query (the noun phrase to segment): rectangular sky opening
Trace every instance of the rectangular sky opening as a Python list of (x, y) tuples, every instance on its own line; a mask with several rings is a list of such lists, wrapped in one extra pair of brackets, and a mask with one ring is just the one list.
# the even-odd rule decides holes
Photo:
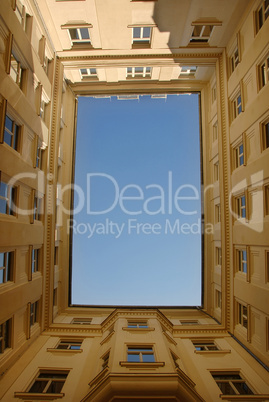
[(202, 264), (201, 235), (202, 231), (201, 208), (201, 184), (199, 94), (174, 94), (161, 98), (154, 98), (149, 95), (140, 95), (135, 99), (123, 100), (116, 96), (105, 98), (79, 97), (76, 144), (74, 188), (74, 214), (69, 224), (72, 232), (71, 291), (71, 303), (77, 305), (116, 306), (201, 306), (201, 268)]

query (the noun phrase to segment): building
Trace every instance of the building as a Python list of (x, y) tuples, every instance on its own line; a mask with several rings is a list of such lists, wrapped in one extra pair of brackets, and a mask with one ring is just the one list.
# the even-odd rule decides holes
[[(269, 85), (269, 9), (268, 0), (181, 0), (1, 0), (0, 5), (0, 181), (0, 302), (2, 307), (0, 313), (0, 398), (4, 401), (61, 399), (67, 401), (163, 400), (168, 401), (269, 400), (269, 242)], [(203, 305), (198, 308), (103, 308), (75, 307), (69, 305), (69, 235), (66, 226), (71, 199), (71, 191), (61, 191), (72, 183), (72, 164), (76, 122), (77, 96), (136, 96), (147, 94), (163, 96), (168, 93), (189, 92), (200, 92), (204, 198), (204, 226), (214, 228), (204, 233)]]

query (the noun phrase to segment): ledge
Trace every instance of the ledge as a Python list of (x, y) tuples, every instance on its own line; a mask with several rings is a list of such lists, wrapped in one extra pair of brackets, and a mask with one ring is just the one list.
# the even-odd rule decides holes
[(14, 395), (14, 397), (23, 399), (24, 400), (45, 400), (43, 401), (58, 399), (58, 398), (62, 398), (66, 395), (63, 393), (53, 393), (55, 394), (48, 393), (40, 394), (42, 393), (37, 393), (19, 392), (15, 392)]
[(215, 355), (224, 354), (231, 353), (231, 350), (225, 349), (223, 350), (215, 350), (207, 351), (209, 350), (201, 351), (195, 350), (194, 353), (199, 354), (217, 354)]
[(70, 349), (63, 349), (51, 348), (47, 348), (47, 352), (60, 353), (60, 352), (67, 353), (82, 353), (83, 351), (83, 349), (76, 349), (78, 350)]
[(122, 330), (127, 331), (141, 332), (154, 331), (155, 329), (154, 327), (140, 328), (134, 328), (126, 327), (122, 327)]
[(137, 368), (141, 369), (142, 368), (154, 368), (163, 367), (165, 364), (165, 362), (138, 362), (134, 362), (120, 361), (119, 363), (121, 367)]
[(269, 394), (256, 394), (252, 395), (220, 395), (220, 397), (221, 399), (229, 401), (229, 400), (234, 401), (258, 401), (262, 400), (264, 401), (269, 399)]

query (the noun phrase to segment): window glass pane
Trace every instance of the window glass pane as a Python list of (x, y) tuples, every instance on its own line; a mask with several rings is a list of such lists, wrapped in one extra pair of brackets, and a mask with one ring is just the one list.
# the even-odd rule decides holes
[(134, 27), (133, 30), (133, 38), (140, 38), (140, 34), (141, 28), (137, 27)]
[(143, 38), (150, 38), (151, 28), (149, 27), (144, 27), (143, 32)]
[(70, 346), (70, 350), (79, 350), (80, 349), (80, 345), (74, 345), (74, 344)]
[(11, 146), (12, 144), (12, 135), (5, 130), (4, 135), (4, 141), (7, 145)]
[(8, 130), (12, 132), (12, 121), (7, 115), (5, 121), (5, 126)]
[(202, 36), (205, 37), (206, 37), (210, 36), (211, 32), (213, 28), (213, 27), (214, 26), (208, 25), (204, 27), (204, 30)]
[(217, 382), (217, 384), (219, 387), (221, 391), (224, 395), (233, 395), (237, 394), (235, 392), (229, 383), (230, 382)]
[(138, 73), (143, 73), (143, 67), (135, 67), (135, 72)]
[(36, 380), (32, 386), (29, 390), (28, 392), (31, 393), (42, 393), (45, 388), (47, 384), (47, 383), (46, 379), (45, 381), (40, 380)]
[(194, 27), (192, 36), (196, 37), (200, 36), (201, 30), (202, 30), (202, 26), (198, 25), (194, 26)]
[(64, 382), (60, 381), (52, 381), (49, 386), (46, 392), (47, 393), (60, 393), (64, 384)]
[(81, 38), (84, 39), (89, 39), (89, 37), (90, 39), (89, 32), (88, 28), (80, 28)]
[(74, 39), (79, 39), (79, 38), (78, 34), (77, 29), (73, 28), (71, 29), (69, 29), (69, 34), (70, 32), (71, 39), (76, 40)]
[(97, 73), (95, 68), (91, 68), (90, 71), (90, 73), (94, 75), (95, 74)]
[(0, 284), (4, 283), (4, 269), (1, 269), (1, 265), (2, 266), (0, 263)]
[(128, 362), (140, 362), (139, 354), (128, 354)]
[(233, 384), (241, 396), (242, 395), (246, 395), (244, 394), (250, 395), (248, 394), (253, 394), (253, 393), (244, 381), (238, 383), (236, 382), (233, 383)]
[(4, 266), (4, 253), (0, 253), (0, 268)]
[(155, 362), (155, 359), (153, 354), (143, 354), (143, 362)]

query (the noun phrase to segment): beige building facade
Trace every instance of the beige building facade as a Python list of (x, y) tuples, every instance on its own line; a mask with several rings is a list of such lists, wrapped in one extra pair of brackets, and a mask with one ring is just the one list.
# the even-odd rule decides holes
[[(267, 0), (154, 0), (1, 0), (0, 5), (0, 319), (0, 399), (4, 401), (26, 400), (103, 401), (134, 400), (195, 401), (242, 400), (269, 400), (269, 146), (269, 5)], [(70, 301), (70, 273), (69, 268), (70, 234), (67, 229), (72, 198), (70, 188), (73, 178), (77, 107), (78, 96), (116, 96), (120, 99), (145, 95), (157, 96), (192, 92), (200, 93), (200, 107), (204, 221), (202, 305), (196, 308), (140, 308), (71, 306)]]

